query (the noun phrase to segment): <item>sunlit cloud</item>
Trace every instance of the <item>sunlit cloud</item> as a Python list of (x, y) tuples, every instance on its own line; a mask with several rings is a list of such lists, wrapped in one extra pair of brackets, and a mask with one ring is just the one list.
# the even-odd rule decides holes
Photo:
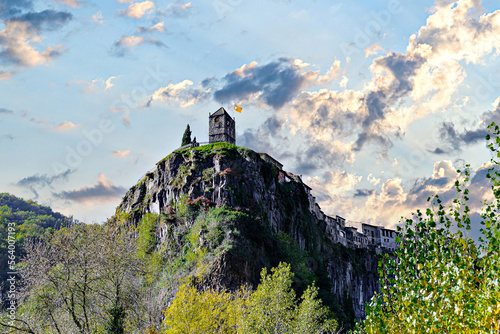
[(139, 19), (143, 17), (144, 15), (152, 13), (155, 9), (155, 4), (151, 1), (143, 1), (145, 2), (140, 2), (131, 4), (125, 11), (119, 11), (120, 14), (132, 18)]

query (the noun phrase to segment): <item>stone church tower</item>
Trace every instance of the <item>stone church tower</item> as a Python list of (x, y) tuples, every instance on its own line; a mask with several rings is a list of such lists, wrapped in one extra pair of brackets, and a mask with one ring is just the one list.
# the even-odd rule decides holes
[(226, 142), (231, 144), (235, 144), (235, 121), (226, 111), (222, 106), (221, 108), (209, 116), (209, 143), (222, 142)]

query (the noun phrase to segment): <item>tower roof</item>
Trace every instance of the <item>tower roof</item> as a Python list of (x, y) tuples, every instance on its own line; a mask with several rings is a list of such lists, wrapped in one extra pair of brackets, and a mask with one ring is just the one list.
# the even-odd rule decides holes
[(220, 108), (215, 112), (211, 115), (209, 117), (211, 118), (216, 116), (220, 116), (225, 114), (229, 116), (230, 118), (230, 116), (227, 112), (222, 106), (221, 108)]

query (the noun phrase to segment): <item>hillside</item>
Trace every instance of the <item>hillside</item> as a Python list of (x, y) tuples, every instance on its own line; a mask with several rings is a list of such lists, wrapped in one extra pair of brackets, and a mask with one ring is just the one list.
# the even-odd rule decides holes
[[(20, 262), (20, 258), (24, 255), (23, 242), (26, 237), (38, 236), (60, 228), (68, 218), (57, 212), (53, 212), (51, 208), (40, 205), (33, 201), (26, 201), (13, 195), (6, 193), (0, 193), (0, 281), (4, 283), (7, 277), (7, 272), (12, 271), (8, 269), (8, 245), (9, 225), (15, 228), (15, 249), (16, 263)], [(4, 292), (5, 284), (2, 288), (2, 292)]]
[(309, 188), (299, 178), (289, 173), (285, 179), (276, 166), (254, 151), (225, 143), (218, 143), (174, 152), (159, 162), (156, 169), (150, 172), (136, 185), (128, 191), (110, 223), (122, 224), (137, 231), (139, 240), (144, 252), (164, 259), (164, 273), (158, 287), (158, 303), (165, 305), (174, 295), (179, 281), (188, 276), (195, 277), (199, 290), (224, 289), (234, 290), (246, 282), (254, 286), (258, 283), (260, 269), (277, 266), (281, 260), (290, 263), (295, 274), (294, 287), (298, 292), (314, 281), (320, 289), (320, 297), (338, 316), (345, 328), (352, 325), (354, 318), (364, 318), (364, 305), (379, 288), (377, 266), (379, 257), (374, 249), (347, 247), (339, 242), (336, 228), (322, 216), (315, 213)]

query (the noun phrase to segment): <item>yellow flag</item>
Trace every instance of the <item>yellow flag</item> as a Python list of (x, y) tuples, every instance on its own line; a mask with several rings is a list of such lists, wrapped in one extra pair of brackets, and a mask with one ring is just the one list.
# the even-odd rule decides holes
[(234, 109), (236, 111), (240, 113), (241, 113), (242, 109), (243, 108), (235, 104)]

